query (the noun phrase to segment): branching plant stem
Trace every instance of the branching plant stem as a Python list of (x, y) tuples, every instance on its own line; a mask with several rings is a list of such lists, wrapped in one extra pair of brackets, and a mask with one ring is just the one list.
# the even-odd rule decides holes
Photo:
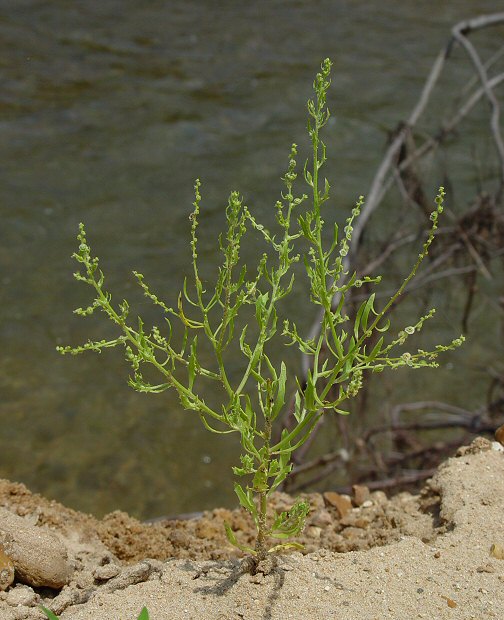
[[(336, 223), (330, 244), (324, 244), (322, 208), (330, 199), (330, 183), (319, 174), (326, 161), (326, 147), (320, 135), (330, 116), (325, 100), (330, 84), (331, 61), (325, 59), (314, 81), (314, 98), (308, 102), (308, 129), (312, 145), (312, 159), (304, 165), (304, 178), (311, 190), (311, 206), (299, 214), (299, 207), (309, 201), (306, 195), (295, 196), (297, 146), (292, 146), (281, 199), (275, 203), (277, 230), (274, 235), (254, 218), (238, 193), (232, 191), (226, 208), (227, 232), (218, 239), (223, 260), (212, 292), (206, 293), (198, 269), (198, 229), (201, 206), (200, 181), (196, 181), (191, 226), (193, 283), (185, 281), (175, 309), (165, 304), (147, 285), (142, 274), (133, 272), (146, 297), (163, 310), (166, 327), (146, 330), (142, 319), (131, 322), (127, 300), (114, 307), (111, 294), (104, 288), (105, 278), (88, 244), (83, 224), (79, 227), (79, 249), (73, 256), (83, 269), (74, 276), (92, 287), (95, 297), (90, 307), (75, 310), (84, 317), (99, 309), (119, 327), (120, 335), (114, 340), (89, 342), (79, 347), (59, 347), (59, 352), (74, 354), (122, 345), (133, 371), (128, 384), (138, 391), (159, 393), (169, 389), (177, 391), (183, 409), (195, 411), (207, 429), (215, 433), (238, 433), (242, 447), (241, 466), (232, 468), (235, 475), (247, 481), (233, 485), (241, 506), (249, 512), (258, 530), (254, 547), (243, 545), (228, 524), (226, 530), (229, 542), (252, 557), (251, 569), (255, 571), (270, 554), (301, 546), (290, 540), (302, 531), (310, 505), (299, 499), (289, 511), (268, 517), (268, 498), (292, 471), (292, 453), (305, 443), (324, 414), (347, 414), (341, 404), (357, 395), (363, 386), (363, 372), (403, 367), (437, 367), (437, 354), (459, 347), (463, 337), (429, 351), (396, 351), (435, 314), (432, 310), (385, 342), (390, 324), (386, 317), (429, 251), (443, 207), (444, 191), (441, 187), (431, 217), (432, 227), (412, 270), (381, 310), (374, 309), (375, 292), (363, 301), (353, 323), (343, 311), (345, 295), (354, 288), (378, 283), (381, 278), (350, 274), (344, 262), (364, 199), (360, 197), (340, 236)], [(292, 266), (303, 256), (312, 303), (322, 308), (320, 329), (316, 338), (302, 338), (295, 324), (284, 316), (281, 335), (277, 329), (282, 306), (280, 301), (291, 293), (294, 281)], [(280, 337), (312, 360), (305, 384), (297, 386), (294, 412), (295, 424), (273, 441), (274, 422), (284, 409), (288, 372), (286, 362), (271, 358), (270, 343)], [(259, 258), (253, 277), (240, 259), (240, 247), (248, 226), (261, 234), (267, 250)], [(241, 378), (235, 382), (230, 379), (228, 347), (234, 340), (247, 361)], [(220, 409), (208, 406), (203, 397), (203, 382), (215, 383), (223, 395)], [(213, 352), (213, 363), (207, 368), (200, 362), (198, 339), (205, 337)], [(163, 383), (151, 384), (141, 373), (146, 365), (154, 368), (163, 377)], [(252, 338), (245, 320), (247, 306), (255, 310), (256, 336)], [(183, 339), (178, 347), (172, 343), (172, 320), (179, 321)], [(334, 308), (336, 294), (341, 302)]]

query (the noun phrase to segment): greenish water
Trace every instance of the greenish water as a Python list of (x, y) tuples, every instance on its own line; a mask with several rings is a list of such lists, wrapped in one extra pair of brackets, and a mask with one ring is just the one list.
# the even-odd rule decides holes
[[(195, 176), (203, 181), (205, 237), (199, 252), (210, 272), (218, 260), (215, 243), (229, 190), (239, 188), (258, 217), (270, 222), (291, 141), (304, 145), (305, 106), (316, 67), (326, 55), (335, 61), (330, 104), (334, 117), (327, 140), (332, 158), (326, 170), (333, 184), (333, 204), (347, 207), (358, 194), (365, 192), (383, 153), (387, 132), (408, 115), (450, 26), (460, 18), (498, 10), (497, 2), (477, 1), (432, 3), (406, 2), (299, 1), (225, 2), (90, 0), (81, 3), (5, 0), (0, 5), (1, 128), (0, 157), (0, 272), (1, 284), (0, 323), (0, 476), (24, 482), (32, 488), (76, 508), (101, 514), (119, 507), (143, 518), (233, 503), (230, 466), (237, 460), (233, 438), (210, 436), (169, 392), (160, 397), (137, 395), (126, 386), (127, 367), (119, 352), (70, 358), (58, 357), (54, 346), (110, 336), (114, 331), (105, 321), (78, 319), (70, 311), (88, 301), (88, 291), (71, 278), (77, 224), (84, 220), (93, 249), (100, 257), (116, 299), (132, 295), (131, 268), (143, 272), (153, 288), (170, 299), (189, 269), (188, 222)], [(458, 371), (435, 377), (421, 373), (385, 380), (388, 402), (438, 397), (463, 406), (477, 405), (485, 398), (479, 370), (495, 352), (497, 328), (479, 320), (486, 311), (483, 305), (476, 314), (474, 343), (458, 361)], [(469, 121), (469, 138), (462, 149), (447, 151), (445, 162), (431, 161), (432, 188), (441, 181), (445, 165), (457, 171), (460, 201), (474, 193), (475, 175), (471, 151), (483, 134), (483, 155), (491, 153), (482, 107)], [(456, 301), (440, 289), (435, 299), (440, 308), (437, 337), (458, 336)], [(461, 85), (470, 73), (460, 51), (443, 81), (446, 92)], [(288, 311), (302, 326), (311, 323), (310, 313), (296, 297)], [(479, 37), (480, 50), (495, 50), (503, 29)], [(434, 122), (445, 100), (439, 95), (425, 123)], [(395, 223), (382, 214), (377, 228), (385, 231)], [(151, 318), (151, 310), (140, 300), (140, 310)]]

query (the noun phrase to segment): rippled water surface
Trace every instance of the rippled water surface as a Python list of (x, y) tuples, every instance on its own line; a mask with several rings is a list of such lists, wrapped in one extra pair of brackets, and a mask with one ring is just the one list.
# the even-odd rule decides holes
[[(229, 190), (239, 188), (258, 217), (270, 222), (291, 141), (305, 145), (305, 104), (318, 63), (328, 55), (335, 62), (330, 104), (334, 117), (327, 140), (332, 158), (326, 173), (332, 178), (334, 204), (347, 206), (366, 189), (383, 153), (388, 131), (409, 114), (435, 57), (455, 20), (500, 8), (495, 1), (447, 1), (440, 3), (306, 0), (246, 2), (90, 0), (72, 3), (61, 0), (3, 0), (0, 4), (1, 129), (0, 154), (0, 277), (2, 282), (0, 312), (0, 476), (18, 480), (73, 507), (101, 514), (119, 507), (144, 518), (233, 503), (230, 466), (237, 460), (233, 438), (210, 436), (169, 392), (160, 396), (136, 394), (125, 385), (128, 369), (119, 352), (62, 359), (55, 351), (55, 345), (109, 337), (115, 332), (105, 321), (72, 316), (72, 309), (89, 301), (87, 289), (73, 280), (71, 255), (79, 220), (85, 222), (93, 249), (100, 257), (116, 299), (132, 295), (147, 318), (155, 316), (132, 289), (131, 268), (143, 272), (154, 288), (171, 300), (189, 267), (188, 222), (195, 176), (203, 181), (204, 211), (200, 254), (209, 273), (218, 262), (215, 240), (223, 220), (223, 210)], [(441, 391), (457, 399), (460, 382), (425, 375), (408, 379), (408, 389)], [(468, 145), (449, 160), (460, 165), (471, 193), (475, 193)], [(444, 81), (447, 92), (464, 78), (467, 66), (461, 53)], [(303, 326), (312, 316), (304, 305), (295, 302), (289, 311)], [(495, 48), (494, 34), (478, 39), (482, 50)], [(472, 391), (463, 398), (476, 404), (482, 395)], [(486, 351), (483, 343), (475, 354), (484, 362)], [(471, 129), (476, 138), (480, 130), (477, 115)], [(448, 309), (441, 316), (441, 325), (450, 325)], [(433, 187), (443, 176), (432, 170)], [(380, 227), (394, 225), (382, 215)]]

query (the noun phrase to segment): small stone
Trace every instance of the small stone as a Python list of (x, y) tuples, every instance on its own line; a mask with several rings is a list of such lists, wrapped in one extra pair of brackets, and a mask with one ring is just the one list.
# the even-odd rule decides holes
[(354, 505), (358, 506), (362, 506), (364, 503), (370, 499), (370, 492), (368, 487), (364, 485), (353, 485), (352, 489), (354, 494), (353, 501)]
[(112, 578), (117, 576), (120, 572), (120, 567), (113, 563), (110, 563), (96, 568), (93, 573), (93, 577), (98, 581), (107, 581)]
[(442, 556), (441, 555), (440, 551), (436, 551), (434, 554), (434, 558), (438, 559)]
[(373, 492), (371, 495), (372, 500), (378, 505), (385, 505), (388, 501), (388, 499), (386, 493), (380, 490)]
[(353, 511), (350, 511), (350, 512), (340, 519), (339, 524), (345, 527), (351, 526), (354, 526), (355, 521), (357, 518)]
[(20, 606), (29, 607), (33, 607), (37, 605), (40, 599), (39, 595), (35, 593), (31, 587), (19, 585), (12, 589), (11, 589), (6, 598), (6, 602), (10, 605), (14, 607)]
[(357, 528), (353, 527), (347, 527), (342, 531), (342, 535), (345, 539), (350, 540), (354, 540), (358, 538), (362, 535), (362, 531)]
[(50, 602), (50, 610), (58, 616), (66, 609), (71, 606), (86, 603), (93, 594), (96, 588), (88, 588), (84, 590), (73, 587), (66, 587)]
[(294, 569), (294, 567), (289, 564), (285, 563), (283, 563), (282, 566), (282, 570), (286, 572), (293, 571)]
[(314, 526), (323, 527), (321, 528), (331, 525), (333, 520), (329, 512), (324, 508), (316, 511), (310, 519), (310, 524)]
[(13, 615), (10, 617), (14, 620), (34, 620), (33, 612), (37, 614), (36, 619), (38, 620), (40, 617), (39, 613), (32, 609), (20, 606), (21, 607), (16, 607), (12, 608)]
[(338, 493), (329, 491), (324, 493), (323, 496), (326, 502), (330, 505), (336, 508), (339, 514), (340, 518), (344, 517), (351, 509), (352, 505), (350, 497), (346, 495), (342, 495)]
[(114, 592), (118, 590), (122, 590), (132, 585), (138, 584), (161, 575), (163, 568), (163, 562), (152, 559), (146, 559), (136, 564), (123, 569), (120, 574), (109, 581), (101, 587), (104, 591), (110, 592)]
[(11, 559), (4, 551), (3, 547), (0, 544), (0, 591), (6, 590), (9, 586), (13, 583), (15, 574), (14, 565)]
[(262, 573), (258, 573), (256, 574), (251, 576), (250, 578), (250, 582), (258, 585), (262, 584), (264, 580), (264, 576)]
[(457, 607), (457, 603), (452, 599), (447, 597), (443, 597), (446, 598), (447, 603), (448, 607), (452, 608), (456, 608)]
[(490, 550), (490, 555), (495, 558), (500, 560), (504, 559), (504, 547), (499, 544), (495, 543), (491, 545)]
[(314, 526), (309, 526), (311, 527), (306, 528), (306, 532), (309, 537), (314, 538), (320, 538), (322, 530), (322, 528)]
[(373, 502), (371, 500), (367, 500), (363, 502), (362, 507), (363, 508), (368, 508), (372, 506), (373, 506)]
[(458, 449), (456, 453), (456, 457), (460, 457), (465, 456), (469, 454), (476, 454), (482, 452), (487, 451), (491, 449), (491, 442), (487, 439), (483, 437), (476, 437), (469, 446), (463, 446)]
[(494, 573), (495, 571), (495, 567), (490, 563), (486, 563), (488, 564), (482, 565), (480, 566), (476, 569), (478, 573)]
[(17, 580), (32, 586), (45, 586), (60, 590), (69, 581), (73, 571), (68, 559), (67, 550), (56, 534), (44, 526), (32, 526), (22, 518), (5, 509), (0, 507), (0, 542), (6, 555), (13, 561)]
[(495, 437), (498, 442), (502, 445), (504, 446), (504, 425), (503, 423), (495, 432)]

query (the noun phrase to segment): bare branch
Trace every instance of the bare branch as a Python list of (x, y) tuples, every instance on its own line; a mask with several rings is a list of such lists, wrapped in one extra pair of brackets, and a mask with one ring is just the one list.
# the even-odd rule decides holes
[[(476, 27), (471, 27), (471, 21), (477, 20), (470, 20), (456, 25), (452, 30), (453, 36), (467, 52), (473, 63), (480, 78), (485, 94), (488, 99), (492, 109), (491, 120), (492, 133), (496, 146), (500, 162), (501, 169), (500, 173), (501, 177), (498, 195), (500, 198), (504, 185), (504, 143), (500, 129), (500, 107), (494, 92), (489, 83), (487, 72), (476, 50), (466, 35)], [(492, 25), (504, 21), (504, 12), (493, 16), (488, 16), (485, 26), (490, 25), (490, 18), (493, 17)]]

